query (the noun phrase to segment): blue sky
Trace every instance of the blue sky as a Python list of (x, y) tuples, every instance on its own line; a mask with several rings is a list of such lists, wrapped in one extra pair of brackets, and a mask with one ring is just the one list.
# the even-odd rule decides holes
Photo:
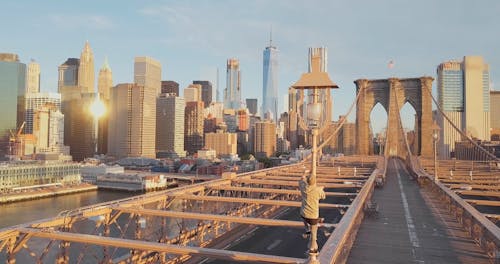
[[(492, 0), (472, 1), (468, 0), (414, 1), (397, 0), (309, 1), (280, 0), (234, 1), (219, 0), (201, 1), (62, 1), (49, 0), (45, 1), (6, 1), (2, 4), (0, 52), (18, 53), (24, 63), (32, 58), (40, 63), (42, 72), (42, 91), (57, 91), (57, 67), (69, 57), (79, 57), (85, 41), (89, 41), (94, 53), (96, 70), (102, 65), (105, 55), (109, 60), (115, 84), (133, 81), (133, 60), (135, 56), (150, 56), (162, 62), (162, 78), (178, 81), (182, 88), (197, 79), (216, 80), (216, 68), (220, 71), (220, 90), (225, 88), (225, 62), (230, 57), (240, 58), (243, 98), (258, 98), (262, 103), (262, 52), (269, 40), (269, 28), (273, 27), (273, 44), (278, 47), (280, 68), (279, 76), (280, 110), (288, 87), (297, 80), (307, 67), (307, 47), (324, 46), (328, 48), (328, 69), (331, 77), (341, 88), (334, 91), (334, 118), (346, 112), (354, 97), (355, 88), (353, 81), (360, 78), (416, 77), (425, 75), (435, 77), (436, 66), (442, 61), (461, 58), (465, 55), (482, 55), (490, 65), (491, 81), (500, 85), (500, 37), (498, 29), (500, 25), (500, 1)], [(385, 125), (380, 114), (374, 113), (373, 127), (377, 130)], [(391, 59), (396, 63), (392, 70), (386, 66)], [(405, 107), (403, 113), (412, 113)]]

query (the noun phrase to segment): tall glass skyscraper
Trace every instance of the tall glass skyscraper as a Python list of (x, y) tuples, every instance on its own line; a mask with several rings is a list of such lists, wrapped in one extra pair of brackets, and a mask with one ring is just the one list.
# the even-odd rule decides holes
[(272, 39), (270, 39), (269, 47), (268, 45), (263, 52), (263, 100), (261, 116), (267, 119), (273, 120), (276, 122), (278, 118), (278, 51), (276, 47), (272, 46)]
[(9, 146), (9, 130), (13, 130), (14, 134), (16, 130), (24, 120), (25, 110), (25, 103), (26, 73), (26, 65), (20, 62), (17, 54), (0, 53), (0, 91), (2, 91), (0, 98), (0, 104), (3, 108), (0, 117), (0, 159), (9, 153), (8, 144)]
[(224, 91), (224, 109), (239, 109), (241, 102), (241, 75), (239, 67), (239, 59), (232, 58), (227, 60), (227, 65), (226, 88)]
[[(462, 62), (454, 61), (449, 61), (441, 63), (437, 69), (437, 83), (438, 101), (440, 106), (447, 116), (459, 128), (471, 137), (483, 140), (490, 140), (490, 92), (489, 65), (485, 63), (482, 57), (478, 56), (465, 56)], [(442, 129), (441, 134), (442, 142), (440, 154), (443, 157), (449, 157), (454, 150), (455, 141), (462, 141), (461, 135), (446, 121), (441, 116), (438, 120)]]

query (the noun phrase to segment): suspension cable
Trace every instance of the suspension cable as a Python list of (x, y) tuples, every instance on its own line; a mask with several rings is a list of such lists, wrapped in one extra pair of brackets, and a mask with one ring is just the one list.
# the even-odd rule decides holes
[(424, 86), (427, 91), (429, 94), (440, 113), (448, 122), (455, 130), (459, 132), (461, 136), (471, 143), (473, 146), (477, 148), (484, 154), (488, 157), (495, 161), (500, 162), (500, 159), (499, 159), (494, 155), (488, 151), (478, 144), (473, 140), (466, 134), (453, 123), (444, 112), (440, 106), (437, 101), (433, 96), (432, 93), (427, 86)]

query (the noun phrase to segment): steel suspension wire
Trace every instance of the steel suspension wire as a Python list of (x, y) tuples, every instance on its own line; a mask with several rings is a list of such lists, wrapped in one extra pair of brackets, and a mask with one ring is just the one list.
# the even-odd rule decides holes
[[(468, 143), (469, 142), (475, 147), (489, 158), (495, 161), (500, 162), (500, 159), (499, 159), (494, 155), (488, 151), (478, 144), (467, 135), (452, 122), (444, 112), (437, 101), (433, 96), (431, 91), (430, 91), (428, 87), (424, 86), (427, 91), (428, 92), (440, 113), (457, 132), (459, 132), (462, 137), (467, 139)], [(471, 150), (466, 150), (469, 151), (473, 151)], [(473, 155), (469, 155), (467, 156), (471, 156)]]
[[(398, 114), (397, 115), (399, 128), (402, 134), (403, 140), (409, 156), (412, 156), (411, 150), (406, 136), (404, 130), (401, 117), (399, 104), (397, 94), (398, 93), (394, 93), (396, 106), (398, 110)], [(388, 119), (389, 121), (389, 118)]]
[(348, 116), (352, 113), (353, 110), (355, 105), (358, 103), (362, 90), (359, 90), (357, 95), (355, 99), (351, 105), (346, 115), (345, 115), (341, 117), (337, 126), (333, 133), (330, 134), (323, 142), (323, 143), (318, 146), (318, 149), (321, 149), (335, 137), (343, 126), (346, 121)]

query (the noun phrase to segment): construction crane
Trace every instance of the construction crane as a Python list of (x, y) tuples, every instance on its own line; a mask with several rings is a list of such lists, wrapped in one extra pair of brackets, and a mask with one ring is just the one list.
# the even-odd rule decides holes
[(21, 135), (24, 128), (26, 122), (24, 120), (23, 122), (18, 130), (16, 134), (14, 134), (12, 130), (9, 130), (10, 134), (9, 141), (9, 155), (11, 159), (12, 159), (17, 156), (21, 156), (23, 152), (22, 149), (22, 139)]

